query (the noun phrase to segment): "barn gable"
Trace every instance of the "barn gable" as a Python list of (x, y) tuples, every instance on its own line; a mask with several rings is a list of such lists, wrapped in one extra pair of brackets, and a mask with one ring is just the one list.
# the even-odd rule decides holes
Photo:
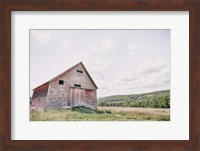
[(76, 84), (80, 83), (84, 84), (80, 87), (84, 88), (91, 89), (98, 89), (98, 88), (94, 81), (93, 80), (85, 67), (82, 62), (81, 62), (77, 64), (72, 67), (59, 75), (49, 81), (51, 83), (56, 81), (57, 83), (57, 80), (62, 80), (64, 78), (66, 79), (68, 83), (71, 83), (70, 87), (71, 85), (71, 87), (75, 86), (73, 84), (78, 83)]

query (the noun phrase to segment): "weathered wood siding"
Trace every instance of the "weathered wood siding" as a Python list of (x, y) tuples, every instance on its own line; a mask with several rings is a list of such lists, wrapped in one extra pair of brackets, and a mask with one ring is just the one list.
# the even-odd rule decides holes
[[(64, 74), (63, 74), (58, 77), (57, 77), (51, 81), (50, 80), (49, 87), (49, 91), (46, 105), (46, 109), (56, 109), (60, 108), (64, 106), (71, 106), (70, 92), (70, 88), (73, 87), (75, 87), (74, 84), (78, 84), (81, 85), (81, 88), (86, 89), (95, 90), (94, 92), (93, 90), (93, 96), (95, 96), (95, 99), (91, 100), (95, 103), (89, 103), (91, 104), (86, 106), (95, 109), (96, 109), (96, 93), (96, 88), (94, 84), (89, 77), (86, 71), (81, 64), (80, 64), (76, 66), (76, 67), (69, 71)], [(59, 84), (59, 80), (63, 80), (64, 82), (64, 84)], [(77, 72), (78, 69), (84, 73)]]
[(42, 111), (44, 110), (47, 98), (48, 88), (48, 84), (46, 84), (46, 85), (42, 87), (37, 89), (38, 90), (34, 90), (33, 95), (31, 101), (31, 109), (35, 110)]
[(91, 90), (76, 88), (70, 88), (70, 96), (71, 102), (72, 107), (81, 106), (83, 106), (94, 109), (95, 111), (96, 109), (96, 90)]

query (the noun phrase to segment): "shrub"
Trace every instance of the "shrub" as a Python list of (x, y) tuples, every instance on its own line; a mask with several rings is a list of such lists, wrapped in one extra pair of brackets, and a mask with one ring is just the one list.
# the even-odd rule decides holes
[(109, 110), (106, 110), (106, 113), (111, 114), (113, 113)]
[(96, 113), (100, 114), (104, 114), (104, 111), (100, 110), (96, 110)]

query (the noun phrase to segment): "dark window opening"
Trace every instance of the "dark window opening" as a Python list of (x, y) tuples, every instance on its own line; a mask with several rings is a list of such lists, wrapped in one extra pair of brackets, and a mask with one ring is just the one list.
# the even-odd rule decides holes
[(78, 84), (74, 84), (75, 87), (80, 87), (82, 86)]
[(64, 84), (64, 81), (63, 80), (59, 80), (59, 84), (62, 85)]
[(84, 72), (80, 70), (76, 70), (78, 71), (77, 72), (82, 73)]

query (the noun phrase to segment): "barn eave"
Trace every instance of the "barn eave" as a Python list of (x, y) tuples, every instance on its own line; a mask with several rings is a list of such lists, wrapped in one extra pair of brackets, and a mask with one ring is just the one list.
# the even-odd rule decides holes
[(33, 91), (36, 91), (44, 88), (49, 86), (49, 81), (44, 83), (43, 84), (33, 89)]

